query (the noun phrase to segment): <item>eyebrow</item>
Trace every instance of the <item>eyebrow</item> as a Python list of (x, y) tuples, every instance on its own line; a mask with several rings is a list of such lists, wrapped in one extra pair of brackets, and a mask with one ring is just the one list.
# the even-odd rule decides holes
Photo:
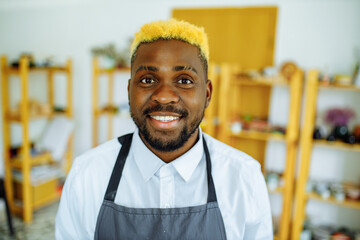
[(160, 70), (156, 67), (152, 66), (149, 66), (141, 65), (136, 69), (135, 74), (140, 71), (143, 70), (148, 71), (157, 72)]
[[(158, 70), (160, 69), (154, 66), (149, 66), (141, 65), (136, 69), (135, 74), (142, 70), (156, 72), (160, 71)], [(172, 70), (176, 71), (180, 71), (189, 70), (195, 72), (197, 75), (198, 71), (196, 69), (190, 66), (176, 66), (172, 68), (174, 69)]]
[(196, 74), (198, 73), (196, 69), (190, 66), (176, 66), (172, 69), (175, 71), (179, 71), (188, 70), (195, 72)]

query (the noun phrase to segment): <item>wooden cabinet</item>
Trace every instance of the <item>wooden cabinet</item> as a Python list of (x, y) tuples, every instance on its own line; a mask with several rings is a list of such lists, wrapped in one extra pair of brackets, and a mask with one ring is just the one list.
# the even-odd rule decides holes
[[(36, 166), (43, 165), (56, 164), (49, 152), (42, 152), (35, 155), (32, 154), (30, 134), (30, 121), (41, 118), (50, 119), (58, 115), (65, 116), (72, 119), (72, 63), (70, 59), (67, 62), (65, 67), (29, 67), (29, 62), (27, 58), (20, 58), (19, 67), (13, 67), (8, 65), (6, 57), (2, 56), (1, 61), (2, 107), (3, 125), (3, 145), (5, 172), (5, 184), (10, 206), (12, 211), (21, 215), (25, 222), (31, 222), (34, 210), (58, 199), (60, 195), (57, 191), (57, 186), (56, 181), (52, 179), (39, 185), (33, 186), (31, 182), (31, 170)], [(32, 78), (29, 74), (34, 72), (41, 74), (46, 74), (47, 84), (48, 111), (37, 113), (30, 110), (29, 90)], [(55, 73), (65, 75), (66, 83), (66, 105), (61, 113), (54, 111), (54, 97), (55, 93), (54, 84)], [(19, 150), (20, 152), (16, 157), (12, 157), (11, 152), (11, 125), (15, 124), (21, 127), (22, 137), (22, 143)], [(19, 107), (16, 111), (11, 105), (10, 82), (14, 76), (21, 80), (19, 90), (20, 100)], [(65, 171), (68, 172), (71, 165), (72, 151), (71, 136), (66, 154), (66, 162)], [(13, 169), (21, 172), (22, 177), (21, 181), (14, 182)]]
[(174, 18), (187, 21), (198, 26), (204, 27), (205, 31), (208, 35), (210, 52), (210, 61), (216, 63), (226, 62), (241, 65), (242, 69), (261, 69), (265, 67), (273, 65), (273, 59), (275, 43), (277, 14), (277, 7), (273, 6), (268, 6), (264, 7), (260, 6), (258, 7), (251, 7), (193, 8), (173, 9), (172, 14)]
[[(311, 70), (307, 75), (306, 91), (305, 96), (305, 112), (303, 128), (301, 132), (301, 138), (300, 145), (301, 149), (300, 162), (300, 169), (296, 187), (296, 200), (293, 231), (292, 232), (292, 239), (299, 239), (307, 213), (306, 212), (306, 208), (308, 200), (313, 200), (335, 205), (342, 207), (354, 209), (354, 214), (359, 214), (360, 206), (360, 201), (354, 201), (344, 200), (340, 201), (331, 196), (325, 198), (314, 192), (307, 192), (307, 184), (309, 180), (309, 175), (312, 163), (320, 159), (314, 159), (312, 153), (315, 147), (327, 148), (332, 151), (352, 151), (360, 154), (360, 144), (348, 144), (340, 141), (330, 142), (323, 140), (314, 140), (313, 137), (314, 130), (316, 126), (316, 119), (319, 114), (317, 107), (319, 100), (319, 91), (333, 91), (333, 97), (340, 101), (336, 93), (343, 91), (350, 93), (360, 94), (360, 87), (356, 87), (352, 85), (346, 86), (341, 86), (331, 85), (323, 86), (319, 84), (319, 72), (315, 70)], [(341, 163), (345, 164), (346, 159), (336, 159)], [(326, 172), (328, 166), (322, 166)], [(319, 167), (319, 165), (315, 165), (314, 167)], [(354, 103), (354, 108), (357, 103)]]

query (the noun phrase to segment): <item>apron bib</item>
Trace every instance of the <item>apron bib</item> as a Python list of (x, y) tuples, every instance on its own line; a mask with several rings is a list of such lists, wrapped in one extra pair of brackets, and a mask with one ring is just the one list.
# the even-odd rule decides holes
[(139, 240), (144, 239), (155, 240), (162, 239), (166, 240), (175, 239), (214, 239), (218, 240), (222, 239), (226, 239), (225, 229), (220, 210), (218, 206), (216, 194), (211, 172), (211, 162), (209, 153), (204, 137), (203, 142), (206, 159), (208, 190), (207, 204), (197, 206), (176, 208), (131, 208), (118, 205), (114, 203), (115, 197), (127, 156), (129, 152), (132, 140), (132, 133), (118, 138), (122, 146), (116, 161), (97, 220), (94, 239), (134, 239)]

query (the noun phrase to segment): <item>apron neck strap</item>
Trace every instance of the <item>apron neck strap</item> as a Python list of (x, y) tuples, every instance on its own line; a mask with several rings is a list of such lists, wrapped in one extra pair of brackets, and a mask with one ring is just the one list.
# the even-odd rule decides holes
[[(117, 158), (116, 162), (111, 175), (104, 199), (110, 201), (114, 202), (117, 191), (122, 174), (126, 159), (128, 155), (130, 148), (132, 140), (133, 134), (128, 134), (118, 138), (118, 140), (122, 146)], [(207, 179), (208, 187), (208, 195), (207, 202), (216, 202), (217, 200), (214, 184), (211, 172), (211, 161), (209, 151), (205, 140), (203, 135), (203, 143), (206, 160)]]
[(217, 199), (214, 184), (212, 176), (212, 171), (211, 160), (209, 152), (204, 136), (202, 137), (203, 141), (203, 144), (206, 160), (207, 175), (208, 189), (208, 197), (207, 202), (217, 202)]
[(108, 200), (113, 202), (115, 198), (122, 173), (125, 163), (125, 161), (128, 155), (130, 148), (132, 140), (133, 134), (128, 134), (118, 138), (118, 141), (122, 144), (121, 149), (119, 153), (114, 167), (110, 179), (106, 192), (104, 199)]

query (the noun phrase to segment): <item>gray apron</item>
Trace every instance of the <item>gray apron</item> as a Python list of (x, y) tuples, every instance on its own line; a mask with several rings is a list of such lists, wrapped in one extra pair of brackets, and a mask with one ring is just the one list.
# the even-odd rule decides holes
[(97, 220), (95, 235), (95, 239), (133, 239), (137, 240), (146, 239), (154, 240), (161, 239), (167, 240), (172, 239), (214, 239), (218, 240), (226, 238), (225, 230), (223, 220), (218, 206), (216, 194), (211, 172), (211, 162), (207, 145), (204, 138), (203, 142), (206, 159), (208, 187), (208, 196), (207, 203), (199, 206), (176, 208), (131, 208), (118, 205), (113, 202), (115, 198), (122, 173), (132, 140), (132, 133), (118, 138), (122, 146), (116, 161)]

